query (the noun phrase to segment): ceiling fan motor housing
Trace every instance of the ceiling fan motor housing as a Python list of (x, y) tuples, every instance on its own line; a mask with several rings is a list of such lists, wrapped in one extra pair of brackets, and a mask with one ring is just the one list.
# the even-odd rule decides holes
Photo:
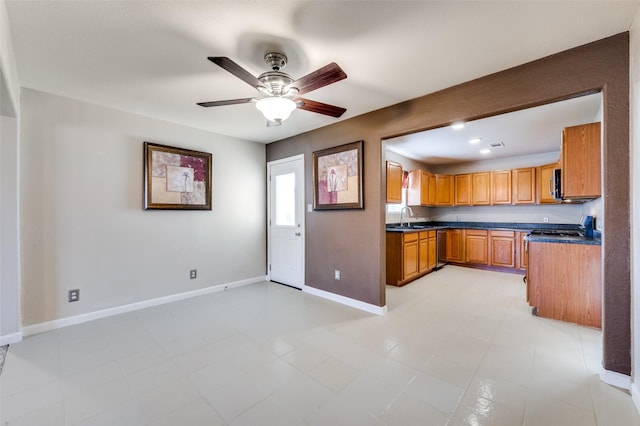
[(277, 71), (269, 71), (260, 75), (258, 78), (267, 90), (267, 95), (273, 96), (297, 95), (297, 89), (288, 86), (295, 81), (288, 74)]
[(287, 63), (287, 58), (284, 54), (277, 52), (270, 52), (265, 55), (264, 59), (265, 61), (273, 71), (280, 71), (286, 67)]

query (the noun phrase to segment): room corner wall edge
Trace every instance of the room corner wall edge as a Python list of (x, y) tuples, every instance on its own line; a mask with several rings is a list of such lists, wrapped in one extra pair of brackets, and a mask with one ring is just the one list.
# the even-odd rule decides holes
[[(599, 373), (601, 381), (609, 385), (617, 387), (626, 390), (631, 390), (632, 384), (631, 376), (623, 374), (614, 371), (603, 369), (605, 368), (601, 367)], [(639, 396), (634, 396), (634, 403), (636, 400)]]
[(19, 332), (13, 333), (5, 335), (0, 336), (0, 346), (3, 346), (12, 344), (17, 343), (21, 341), (23, 337), (23, 333), (21, 331)]
[(143, 309), (195, 297), (256, 283), (268, 280), (265, 275), (246, 279), (212, 286), (195, 290), (170, 295), (105, 309), (30, 325), (23, 327), (22, 336), (28, 336), (68, 326), (75, 325), (94, 320)]
[(354, 299), (326, 291), (307, 285), (305, 285), (302, 290), (303, 292), (339, 303), (357, 309), (373, 314), (382, 316), (387, 313), (387, 305), (381, 307)]

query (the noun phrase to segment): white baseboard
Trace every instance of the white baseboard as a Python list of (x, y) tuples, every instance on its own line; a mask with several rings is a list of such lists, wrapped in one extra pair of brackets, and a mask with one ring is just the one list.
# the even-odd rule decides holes
[(640, 412), (640, 388), (639, 388), (637, 383), (636, 382), (632, 382), (631, 389), (631, 393), (632, 399), (637, 410)]
[(629, 390), (631, 389), (631, 376), (612, 371), (601, 368), (599, 374), (601, 381), (605, 383), (622, 389)]
[(384, 315), (387, 313), (387, 309), (386, 305), (381, 307), (350, 298), (315, 288), (308, 285), (305, 285), (302, 290), (304, 292), (355, 308), (361, 310), (378, 315)]
[(23, 334), (22, 332), (18, 332), (14, 333), (0, 336), (0, 346), (3, 346), (20, 342), (22, 340)]
[(27, 336), (51, 330), (112, 316), (181, 300), (226, 290), (263, 281), (266, 281), (266, 276), (261, 276), (242, 280), (190, 291), (147, 300), (86, 313), (45, 322), (26, 326), (23, 329), (22, 335)]

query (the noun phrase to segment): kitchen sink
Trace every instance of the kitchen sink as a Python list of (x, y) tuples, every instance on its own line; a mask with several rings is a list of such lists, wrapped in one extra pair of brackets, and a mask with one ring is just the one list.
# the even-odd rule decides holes
[(426, 225), (391, 225), (393, 226), (388, 226), (385, 228), (390, 229), (423, 229), (430, 228), (430, 226)]

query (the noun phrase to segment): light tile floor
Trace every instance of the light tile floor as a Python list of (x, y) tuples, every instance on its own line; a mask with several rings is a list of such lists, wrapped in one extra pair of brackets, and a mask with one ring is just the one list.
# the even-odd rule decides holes
[(414, 425), (639, 426), (640, 419), (628, 393), (601, 383), (597, 375), (601, 357), (601, 335), (600, 331), (531, 316), (525, 301), (521, 276), (448, 266), (403, 288), (387, 287), (388, 314), (380, 318), (276, 284), (261, 283), (31, 336), (10, 347), (1, 381), (1, 417), (3, 426), (107, 425), (111, 426), (158, 425), (178, 426), (213, 425), (378, 425)]

